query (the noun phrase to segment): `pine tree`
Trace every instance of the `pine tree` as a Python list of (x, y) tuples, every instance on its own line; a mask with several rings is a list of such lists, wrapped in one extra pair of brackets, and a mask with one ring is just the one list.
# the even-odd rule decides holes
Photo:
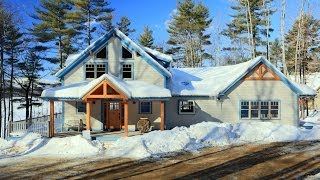
[(235, 14), (231, 15), (232, 19), (231, 23), (227, 24), (227, 28), (221, 33), (229, 38), (234, 42), (242, 41), (247, 43), (251, 52), (251, 56), (254, 57), (263, 53), (257, 51), (257, 47), (262, 46), (266, 46), (267, 52), (268, 50), (267, 42), (263, 38), (270, 34), (273, 30), (270, 26), (270, 22), (268, 18), (272, 15), (275, 11), (270, 8), (268, 8), (273, 1), (274, 0), (236, 0), (236, 4), (231, 7)]
[[(293, 25), (291, 31), (290, 29), (286, 37), (287, 46), (288, 46), (286, 54), (288, 67), (288, 71), (292, 73), (293, 71), (294, 73), (295, 65), (295, 54), (298, 53), (299, 60), (298, 63), (299, 71), (304, 64), (302, 64), (304, 60), (305, 60), (307, 56), (313, 57), (313, 60), (317, 58), (317, 53), (319, 53), (320, 51), (320, 41), (318, 38), (320, 35), (320, 20), (316, 19), (312, 16), (308, 14), (302, 14), (302, 17), (298, 17), (295, 21)], [(301, 21), (300, 30), (300, 41), (298, 38), (299, 21)], [(311, 72), (313, 72), (314, 66), (310, 64), (308, 67), (309, 67)], [(296, 50), (297, 43), (299, 41), (299, 50), (297, 53)], [(312, 59), (310, 59), (304, 63), (309, 63)]]
[(271, 58), (269, 59), (271, 59), (271, 63), (275, 65), (276, 65), (278, 61), (281, 61), (281, 54), (282, 56), (281, 52), (282, 54), (281, 46), (280, 42), (278, 38), (277, 38), (273, 41), (275, 42), (272, 42), (270, 50), (271, 50), (270, 54)]
[(128, 17), (124, 16), (123, 16), (118, 23), (115, 24), (117, 24), (117, 28), (123, 33), (127, 36), (128, 36), (132, 33), (135, 32), (135, 29), (132, 29), (130, 28), (131, 22)]
[[(35, 8), (36, 14), (30, 16), (35, 19), (41, 21), (38, 23), (33, 23), (34, 27), (30, 30), (31, 34), (37, 37), (37, 41), (44, 43), (50, 42), (55, 44), (58, 48), (58, 52), (59, 56), (58, 61), (54, 61), (59, 63), (61, 68), (63, 68), (64, 62), (66, 58), (71, 52), (76, 50), (72, 46), (71, 42), (72, 38), (76, 35), (76, 31), (72, 26), (68, 25), (68, 19), (70, 11), (72, 7), (69, 3), (64, 0), (41, 0), (41, 6)], [(46, 46), (50, 48), (50, 45)]]
[(111, 4), (108, 1), (104, 0), (72, 0), (73, 5), (76, 7), (76, 10), (69, 14), (68, 17), (69, 19), (80, 33), (85, 34), (85, 40), (89, 46), (92, 39), (92, 33), (96, 32), (97, 27), (92, 25), (92, 22), (101, 23), (105, 25), (109, 24), (112, 20), (112, 16), (110, 16), (114, 9), (107, 7)]
[(172, 20), (169, 22), (169, 26), (167, 30), (170, 36), (170, 37), (167, 43), (172, 46), (167, 52), (173, 54), (175, 60), (177, 65), (180, 66), (194, 67), (202, 65), (202, 60), (209, 57), (209, 54), (205, 52), (203, 46), (211, 44), (210, 39), (210, 34), (205, 34), (206, 29), (211, 25), (212, 20), (209, 16), (209, 12), (208, 8), (201, 3), (195, 4), (195, 2), (191, 0), (178, 1), (177, 13), (172, 16)]
[(147, 26), (145, 26), (143, 32), (140, 36), (138, 40), (141, 45), (149, 48), (153, 48), (154, 46), (154, 39), (152, 33), (154, 32)]

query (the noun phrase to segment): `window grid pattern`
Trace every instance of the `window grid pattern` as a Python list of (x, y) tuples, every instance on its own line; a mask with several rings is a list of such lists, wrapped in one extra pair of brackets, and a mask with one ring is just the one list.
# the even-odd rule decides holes
[(105, 63), (97, 63), (99, 64), (89, 63), (91, 64), (86, 64), (85, 67), (85, 78), (88, 79), (93, 78), (97, 78), (106, 73), (107, 73), (106, 67), (107, 67)]
[(123, 64), (122, 67), (122, 78), (131, 79), (132, 79), (132, 64)]
[(241, 101), (240, 104), (240, 115), (241, 119), (277, 119), (279, 118), (280, 106), (279, 107), (280, 103), (279, 101)]
[(97, 78), (106, 73), (106, 65), (104, 64), (96, 64), (96, 70)]
[(94, 68), (95, 70), (94, 64), (86, 64), (86, 78), (95, 78), (95, 71)]
[(179, 101), (179, 114), (195, 114), (195, 104), (193, 100), (183, 100)]

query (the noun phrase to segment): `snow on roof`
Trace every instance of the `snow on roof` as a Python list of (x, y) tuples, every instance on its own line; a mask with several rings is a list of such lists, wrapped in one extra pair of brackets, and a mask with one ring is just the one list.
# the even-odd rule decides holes
[[(173, 77), (172, 82), (172, 95), (185, 96), (212, 96), (216, 97), (234, 83), (249, 72), (249, 70), (256, 66), (256, 65), (262, 61), (273, 69), (278, 75), (283, 74), (279, 71), (271, 64), (263, 59), (263, 57), (257, 57), (253, 59), (246, 62), (234, 65), (214, 67), (188, 68), (176, 68), (170, 69)], [(289, 84), (300, 91), (300, 95), (315, 95), (310, 87), (304, 86), (294, 83), (288, 79), (287, 79)], [(281, 78), (286, 78), (284, 75), (281, 75)]]
[(313, 73), (309, 75), (308, 76), (307, 85), (309, 85), (311, 87), (315, 90), (319, 90), (320, 88), (320, 72), (315, 72), (317, 73)]
[(43, 91), (41, 96), (42, 98), (51, 99), (53, 98), (58, 99), (81, 99), (95, 87), (99, 84), (104, 80), (106, 80), (118, 88), (123, 94), (127, 96), (128, 99), (147, 98), (167, 98), (171, 97), (170, 90), (156, 86), (156, 85), (149, 84), (145, 82), (133, 80), (131, 81), (125, 81), (112, 75), (104, 74), (98, 78), (89, 82), (87, 80), (86, 82), (63, 86), (49, 89)]
[(65, 62), (65, 66), (67, 66), (78, 58), (81, 54), (79, 53), (77, 54), (70, 54), (67, 58)]
[(142, 47), (146, 52), (151, 54), (159, 59), (169, 62), (171, 62), (173, 60), (172, 57), (166, 54), (160, 52), (156, 50), (146, 47)]
[(314, 89), (307, 85), (298, 83), (292, 81), (292, 82), (296, 87), (302, 91), (302, 95), (307, 96), (314, 96), (316, 95), (316, 91)]

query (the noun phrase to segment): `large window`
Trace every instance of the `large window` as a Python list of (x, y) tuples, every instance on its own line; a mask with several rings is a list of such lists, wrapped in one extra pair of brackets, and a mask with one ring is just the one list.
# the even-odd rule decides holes
[(122, 64), (122, 78), (125, 79), (132, 79), (132, 64)]
[(86, 73), (85, 71), (86, 78), (97, 78), (106, 73), (107, 73), (106, 64), (104, 63), (98, 63), (96, 64), (86, 64), (85, 67), (86, 67), (85, 69)]
[(192, 100), (180, 100), (179, 103), (179, 114), (195, 114), (195, 102)]
[(279, 101), (241, 101), (240, 106), (240, 111), (241, 119), (278, 119), (279, 117), (280, 106), (278, 105), (280, 104)]
[(124, 47), (122, 47), (122, 58), (125, 59), (132, 59), (133, 58), (133, 54), (128, 50)]
[(148, 101), (141, 101), (139, 104), (139, 113), (142, 114), (148, 114), (152, 113), (152, 102)]
[(85, 113), (86, 111), (86, 103), (84, 102), (76, 102), (77, 113)]

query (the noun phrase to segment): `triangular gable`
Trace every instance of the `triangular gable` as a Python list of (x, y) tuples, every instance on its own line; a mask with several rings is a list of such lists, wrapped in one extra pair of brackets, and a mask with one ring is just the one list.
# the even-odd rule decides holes
[(127, 95), (118, 87), (111, 82), (107, 80), (104, 80), (97, 85), (88, 93), (82, 98), (83, 100), (90, 99), (99, 99), (103, 98), (122, 99), (128, 99)]
[[(280, 78), (281, 81), (294, 92), (298, 95), (299, 95), (303, 94), (301, 90), (294, 85), (287, 77), (276, 68), (268, 61), (266, 60), (262, 57), (257, 57), (258, 60), (253, 64), (247, 68), (247, 69), (244, 73), (239, 75), (239, 77), (228, 86), (224, 90), (219, 93), (219, 96), (223, 96), (229, 93), (229, 91), (233, 89), (233, 87), (234, 87), (241, 83), (246, 77), (250, 77), (250, 72), (252, 76), (253, 71), (255, 73), (263, 64), (263, 67), (267, 69), (267, 72), (272, 73), (274, 79), (275, 78)], [(258, 75), (253, 75), (255, 76), (259, 77), (259, 73)], [(266, 78), (263, 74), (262, 77)]]
[(264, 64), (262, 63), (260, 63), (250, 72), (244, 77), (244, 80), (280, 80), (282, 79), (278, 76), (269, 68)]
[(163, 67), (147, 53), (140, 47), (129, 38), (120, 31), (116, 29), (113, 29), (93, 43), (87, 48), (80, 53), (78, 57), (71, 62), (68, 66), (58, 71), (55, 75), (60, 78), (62, 78), (73, 69), (88, 57), (93, 52), (97, 50), (104, 44), (113, 36), (115, 36), (119, 38), (122, 44), (124, 44), (129, 50), (133, 51), (137, 51), (141, 56), (143, 60), (144, 60), (150, 65), (156, 69), (159, 73), (165, 77), (171, 77), (171, 75), (169, 71)]

